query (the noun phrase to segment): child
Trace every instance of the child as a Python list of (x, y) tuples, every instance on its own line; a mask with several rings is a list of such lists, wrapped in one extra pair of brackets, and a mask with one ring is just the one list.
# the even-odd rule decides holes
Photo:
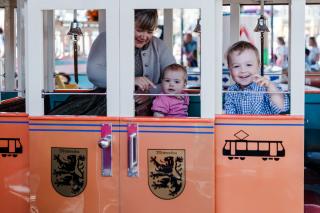
[(230, 86), (225, 97), (225, 108), (226, 114), (278, 114), (289, 110), (289, 100), (287, 95), (282, 94), (280, 90), (271, 82), (265, 77), (260, 76), (258, 73), (260, 65), (259, 54), (256, 47), (248, 42), (240, 41), (230, 47), (227, 52), (227, 60), (229, 69), (232, 77), (236, 84)]
[[(167, 96), (158, 96), (154, 99), (152, 107), (153, 112), (155, 117), (187, 117), (188, 113), (189, 97), (187, 96)], [(164, 73), (161, 85), (162, 87), (162, 93), (167, 94), (183, 94), (183, 89), (185, 88), (187, 81), (187, 74), (186, 69), (182, 66), (178, 64), (173, 64), (168, 66), (164, 69)]]

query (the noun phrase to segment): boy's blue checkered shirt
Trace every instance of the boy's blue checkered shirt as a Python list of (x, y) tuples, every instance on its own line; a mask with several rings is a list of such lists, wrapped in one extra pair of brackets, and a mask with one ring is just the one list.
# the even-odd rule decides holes
[[(242, 90), (238, 84), (231, 85), (228, 89), (229, 92), (225, 95), (225, 102), (224, 106), (226, 114), (267, 114), (265, 115), (278, 114), (288, 111), (290, 106), (289, 102), (289, 98), (287, 94), (284, 94), (284, 108), (282, 109), (278, 108), (271, 100), (269, 94), (263, 92), (267, 92), (267, 88), (257, 85), (256, 83), (252, 83), (243, 89)], [(238, 93), (233, 91), (241, 91)], [(262, 93), (256, 93), (260, 91)]]

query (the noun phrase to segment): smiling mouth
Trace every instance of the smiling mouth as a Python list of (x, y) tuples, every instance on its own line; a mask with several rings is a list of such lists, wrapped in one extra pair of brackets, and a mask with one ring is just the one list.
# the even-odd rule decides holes
[(242, 79), (246, 79), (250, 77), (250, 75), (246, 76), (241, 76), (238, 78)]
[(144, 40), (135, 40), (139, 43), (143, 43), (147, 41)]

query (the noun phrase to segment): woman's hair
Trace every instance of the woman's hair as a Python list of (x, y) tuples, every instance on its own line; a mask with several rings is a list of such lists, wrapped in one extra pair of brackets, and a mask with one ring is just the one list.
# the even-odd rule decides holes
[(184, 79), (186, 83), (187, 81), (187, 71), (185, 67), (179, 64), (171, 64), (164, 68), (163, 72), (163, 76), (164, 78), (164, 74), (169, 71), (183, 72), (184, 74)]
[(141, 29), (142, 30), (149, 31), (153, 31), (157, 28), (158, 22), (158, 17), (157, 10), (155, 9), (136, 9), (135, 12), (135, 25)]
[(239, 54), (246, 50), (250, 50), (254, 51), (255, 54), (259, 65), (260, 63), (260, 61), (258, 49), (252, 44), (248, 42), (244, 41), (239, 41), (235, 43), (228, 49), (226, 54), (228, 66), (232, 65), (231, 64), (231, 54), (234, 52), (239, 51)]
[(277, 38), (278, 42), (282, 45), (285, 45), (285, 42), (283, 37), (279, 37)]
[(315, 38), (316, 37), (311, 37), (310, 36), (309, 41), (310, 46), (315, 47), (319, 46), (317, 44), (317, 42)]

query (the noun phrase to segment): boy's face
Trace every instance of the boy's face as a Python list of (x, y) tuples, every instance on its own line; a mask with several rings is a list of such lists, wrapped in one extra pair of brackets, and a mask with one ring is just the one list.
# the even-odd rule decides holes
[(167, 94), (181, 94), (186, 84), (185, 79), (185, 73), (181, 71), (177, 71), (167, 70), (164, 75), (162, 82), (162, 88), (164, 93)]
[(254, 51), (250, 49), (246, 49), (240, 53), (240, 51), (235, 51), (231, 53), (230, 58), (230, 63), (229, 67), (233, 80), (243, 88), (248, 85), (252, 83), (255, 80), (256, 76), (254, 75), (258, 74), (259, 66), (258, 60), (256, 55)]

